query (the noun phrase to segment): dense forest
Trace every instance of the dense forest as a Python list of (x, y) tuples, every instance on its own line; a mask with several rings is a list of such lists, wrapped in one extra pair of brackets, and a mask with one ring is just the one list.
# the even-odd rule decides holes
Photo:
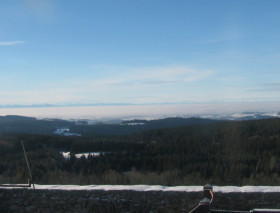
[(20, 133), (43, 134), (53, 134), (56, 129), (61, 128), (66, 128), (70, 130), (70, 132), (80, 134), (84, 136), (107, 135), (123, 135), (135, 133), (149, 130), (153, 129), (168, 128), (172, 127), (187, 126), (197, 124), (206, 124), (218, 122), (220, 121), (216, 120), (197, 118), (182, 118), (178, 117), (161, 119), (151, 120), (117, 120), (113, 123), (109, 123), (95, 122), (92, 123), (86, 120), (79, 120), (73, 121), (57, 119), (37, 119), (33, 117), (29, 117), (8, 115), (9, 116), (0, 116), (0, 134), (7, 133)]
[[(28, 173), (20, 141), (24, 142), (33, 176), (34, 182), (41, 184), (148, 184), (179, 185), (204, 184), (208, 182), (217, 185), (280, 185), (280, 118), (246, 121), (224, 121), (160, 129), (156, 129), (125, 135), (94, 135), (78, 137), (71, 137), (35, 134), (11, 133), (1, 133), (0, 138), (0, 183), (25, 183), (28, 177)], [(78, 158), (75, 154), (85, 152), (100, 152), (98, 156), (89, 155)], [(71, 152), (70, 158), (64, 158), (61, 151), (67, 151)]]

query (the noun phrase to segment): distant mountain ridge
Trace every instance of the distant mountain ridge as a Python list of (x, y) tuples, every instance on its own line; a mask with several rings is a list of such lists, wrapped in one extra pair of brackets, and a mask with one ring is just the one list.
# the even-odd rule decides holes
[(92, 123), (88, 120), (77, 120), (73, 121), (58, 119), (38, 119), (34, 117), (29, 117), (13, 115), (0, 116), (0, 133), (23, 133), (46, 134), (53, 134), (58, 128), (67, 128), (71, 132), (83, 135), (93, 135), (97, 134), (102, 135), (119, 135), (135, 133), (149, 130), (193, 125), (200, 125), (220, 122), (226, 120), (235, 120), (239, 121), (244, 120), (251, 120), (266, 119), (280, 117), (280, 112), (276, 113), (245, 112), (243, 113), (238, 113), (226, 115), (207, 115), (199, 117), (191, 117), (187, 118), (179, 117), (174, 117), (150, 120), (141, 119), (123, 120), (116, 121), (113, 123), (106, 123), (100, 122)]
[(59, 120), (60, 119), (50, 120), (39, 120), (34, 117), (29, 117), (13, 115), (9, 115), (7, 116), (0, 116), (0, 133), (27, 133), (44, 134), (48, 134), (52, 133), (55, 128), (60, 126), (69, 125), (70, 123), (69, 121)]
[(271, 118), (280, 117), (280, 112), (269, 113), (265, 112), (243, 112), (241, 113), (237, 113), (221, 115), (212, 115), (204, 116), (211, 119), (226, 120), (252, 120), (267, 119)]
[(146, 121), (148, 120), (136, 120), (123, 121), (120, 123), (114, 124), (110, 124), (98, 123), (90, 125), (85, 121), (71, 121), (56, 119), (48, 119), (40, 120), (33, 117), (29, 117), (9, 115), (10, 116), (0, 116), (0, 133), (24, 133), (47, 134), (53, 134), (57, 129), (62, 128), (66, 128), (73, 132), (85, 135), (101, 134), (102, 135), (115, 135), (128, 134), (155, 129), (193, 125), (200, 124), (206, 124), (216, 122), (218, 122), (215, 120), (199, 118), (169, 118), (154, 120)]

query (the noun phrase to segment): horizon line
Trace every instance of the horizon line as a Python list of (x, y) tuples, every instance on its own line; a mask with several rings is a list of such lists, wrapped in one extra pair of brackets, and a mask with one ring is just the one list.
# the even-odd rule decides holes
[(273, 100), (269, 101), (253, 100), (255, 101), (222, 101), (202, 102), (175, 102), (147, 103), (92, 103), (84, 104), (80, 103), (74, 104), (10, 104), (2, 105), (0, 103), (0, 109), (7, 108), (32, 108), (57, 107), (73, 107), (94, 106), (131, 106), (152, 105), (173, 105), (202, 104), (210, 104), (208, 105), (215, 104), (240, 104), (261, 103), (280, 103), (280, 101), (279, 100), (271, 101)]

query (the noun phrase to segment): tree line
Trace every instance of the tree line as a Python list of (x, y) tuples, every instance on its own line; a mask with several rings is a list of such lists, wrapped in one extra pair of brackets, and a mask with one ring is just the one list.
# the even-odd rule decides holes
[[(35, 183), (46, 184), (148, 184), (179, 185), (204, 184), (208, 182), (218, 185), (280, 185), (280, 119), (265, 119), (250, 121), (225, 121), (216, 123), (193, 125), (185, 127), (180, 127), (152, 130), (134, 134), (114, 136), (106, 135), (99, 135), (84, 137), (69, 137), (33, 134), (1, 134), (0, 139), (0, 183), (21, 183), (27, 180), (28, 175), (21, 147), (20, 140), (24, 141)], [(101, 152), (100, 156), (93, 156), (77, 158), (75, 154), (84, 152)], [(70, 151), (71, 155), (69, 159), (63, 157), (60, 151)]]

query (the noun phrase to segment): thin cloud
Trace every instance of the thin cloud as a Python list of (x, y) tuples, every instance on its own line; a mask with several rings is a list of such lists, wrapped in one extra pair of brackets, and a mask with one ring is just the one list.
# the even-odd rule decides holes
[(52, 0), (24, 0), (23, 2), (26, 8), (37, 18), (42, 21), (46, 22), (50, 22), (54, 17), (56, 9), (54, 4)]
[(201, 44), (210, 44), (224, 42), (237, 40), (242, 39), (246, 36), (242, 34), (237, 34), (235, 35), (229, 35), (221, 37), (210, 39), (204, 40), (197, 43)]
[[(59, 79), (50, 82), (46, 82), (35, 89), (18, 90), (13, 92), (0, 91), (0, 103), (7, 104), (35, 104), (50, 103), (50, 104), (79, 102), (80, 103), (104, 103), (108, 102), (129, 103), (160, 103), (168, 101), (175, 101), (177, 102), (183, 99), (185, 94), (182, 93), (184, 87), (190, 83), (200, 83), (200, 81), (212, 76), (214, 72), (210, 70), (199, 70), (183, 66), (179, 67), (155, 67), (133, 68), (129, 67), (120, 69), (124, 71), (120, 73), (118, 69), (113, 70), (104, 68), (104, 73), (95, 78), (94, 74), (91, 78), (84, 78), (81, 76), (78, 78)], [(136, 98), (139, 96), (145, 96), (148, 98)], [(168, 85), (168, 91), (166, 91), (167, 86)]]
[(0, 46), (12, 46), (25, 43), (27, 42), (23, 41), (6, 41), (4, 42), (0, 42)]
[(199, 43), (204, 44), (209, 44), (222, 42), (234, 40), (238, 39), (240, 38), (234, 38), (228, 37), (230, 38), (220, 38), (208, 40), (202, 41)]
[(159, 84), (169, 84), (178, 83), (178, 81), (146, 81), (142, 83), (146, 84), (150, 84), (154, 85)]
[(248, 90), (248, 92), (280, 92), (280, 83), (264, 83), (266, 84), (262, 84), (260, 85), (256, 88)]
[(280, 83), (267, 83), (262, 85), (265, 85), (263, 86), (270, 87), (279, 87), (280, 89)]
[[(98, 86), (102, 85), (103, 86), (123, 86), (135, 84), (142, 85), (181, 84), (180, 83), (194, 82), (202, 80), (212, 76), (215, 73), (211, 70), (201, 70), (190, 68), (185, 66), (157, 67), (144, 67), (140, 68), (126, 67), (121, 67), (119, 71), (117, 66), (116, 68), (108, 65), (108, 68), (102, 67), (103, 74), (96, 79), (87, 79), (88, 83), (92, 85)], [(79, 81), (84, 83), (85, 78)], [(114, 73), (119, 73), (115, 76)]]
[(169, 84), (176, 83), (192, 82), (199, 81), (205, 78), (209, 77), (214, 74), (214, 72), (210, 70), (200, 70), (191, 68), (184, 66), (176, 66), (172, 67), (152, 67), (135, 69), (132, 73), (128, 73), (129, 77), (128, 79), (133, 79), (138, 82), (141, 83), (148, 84), (146, 83), (152, 84), (150, 83), (161, 84)]
[(46, 89), (38, 88), (35, 90), (28, 90), (6, 91), (1, 91), (0, 94), (0, 104), (4, 105), (11, 104), (29, 105), (34, 104), (46, 104), (44, 103), (58, 104), (75, 100), (79, 100), (79, 95), (75, 89), (67, 88), (60, 88)]

